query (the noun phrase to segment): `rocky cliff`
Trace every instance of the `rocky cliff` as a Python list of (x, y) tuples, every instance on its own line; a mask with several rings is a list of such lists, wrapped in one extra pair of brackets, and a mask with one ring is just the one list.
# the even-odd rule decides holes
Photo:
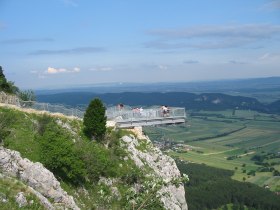
[[(155, 193), (162, 203), (165, 209), (176, 210), (181, 210), (179, 209), (187, 210), (187, 204), (185, 200), (185, 193), (183, 185), (176, 186), (171, 181), (181, 177), (180, 173), (174, 160), (168, 156), (164, 155), (158, 148), (155, 148), (147, 137), (143, 138), (140, 140), (132, 135), (128, 136), (125, 136), (121, 138), (122, 146), (130, 153), (128, 158), (134, 161), (137, 167), (144, 170), (151, 169), (146, 175), (148, 177), (152, 177), (151, 183), (156, 183), (157, 180), (163, 180), (166, 184), (162, 184)], [(4, 175), (16, 178), (24, 182), (35, 196), (39, 199), (42, 205), (47, 209), (80, 209), (74, 201), (73, 197), (68, 195), (60, 186), (60, 184), (51, 172), (45, 168), (41, 163), (34, 163), (24, 157), (23, 159), (19, 153), (2, 147), (0, 147), (0, 169)], [(109, 185), (115, 180), (109, 179), (104, 179), (104, 178), (99, 181)], [(113, 194), (119, 194), (118, 189), (112, 187)], [(135, 186), (135, 191), (137, 194), (137, 186)]]
[(162, 185), (159, 189), (157, 193), (166, 210), (167, 209), (178, 210), (188, 210), (187, 204), (185, 198), (185, 192), (183, 184), (179, 182), (180, 183), (176, 186), (173, 181), (176, 180), (180, 180), (181, 177), (180, 172), (175, 162), (172, 158), (168, 156), (163, 154), (158, 148), (154, 147), (148, 137), (142, 135), (142, 129), (137, 127), (134, 131), (138, 137), (130, 136), (125, 136), (121, 139), (125, 148), (126, 148), (130, 155), (130, 157), (135, 163), (138, 167), (144, 170), (146, 166), (151, 169), (146, 175), (148, 177), (153, 177), (153, 181), (154, 180), (162, 179), (163, 183), (168, 183)]
[(37, 197), (41, 202), (41, 203), (46, 209), (65, 208), (77, 210), (80, 209), (75, 203), (72, 196), (69, 196), (60, 186), (60, 184), (51, 172), (45, 168), (43, 166), (41, 163), (34, 163), (29, 160), (25, 158), (22, 158), (19, 152), (14, 151), (0, 147), (0, 169), (3, 174), (16, 178), (24, 182), (29, 188)]

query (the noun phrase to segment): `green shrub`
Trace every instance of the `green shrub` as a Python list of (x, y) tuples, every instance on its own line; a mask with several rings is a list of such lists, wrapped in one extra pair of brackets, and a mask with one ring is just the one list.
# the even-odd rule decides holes
[(81, 158), (86, 166), (87, 176), (89, 180), (94, 181), (98, 181), (100, 176), (107, 177), (116, 177), (118, 174), (118, 160), (116, 160), (112, 159), (111, 151), (105, 148), (105, 147), (94, 142), (83, 142), (80, 149), (80, 153)]
[(47, 125), (52, 122), (52, 119), (50, 115), (46, 114), (43, 114), (45, 115), (39, 117), (38, 120), (37, 130), (40, 135), (43, 135), (45, 131)]
[(77, 150), (74, 148), (74, 144), (71, 138), (64, 130), (59, 128), (54, 122), (50, 122), (52, 123), (47, 124), (43, 133), (39, 138), (41, 151), (40, 155), (40, 159), (43, 164), (57, 176), (65, 180), (75, 184), (79, 182), (84, 180), (85, 174), (85, 166), (83, 162), (79, 157)]

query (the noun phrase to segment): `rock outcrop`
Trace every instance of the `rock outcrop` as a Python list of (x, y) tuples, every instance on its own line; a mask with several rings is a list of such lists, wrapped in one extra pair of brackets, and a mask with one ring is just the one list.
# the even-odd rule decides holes
[(19, 101), (20, 101), (18, 97), (16, 95), (8, 94), (2, 91), (0, 91), (0, 103), (9, 104), (15, 105), (19, 105), (20, 104)]
[(27, 202), (26, 197), (25, 197), (23, 192), (19, 192), (16, 196), (15, 199), (19, 206), (19, 208), (23, 207), (27, 205)]
[[(34, 194), (38, 197), (42, 204), (48, 209), (55, 209), (56, 207), (61, 209), (72, 209), (76, 210), (80, 209), (74, 201), (73, 197), (68, 195), (61, 187), (60, 184), (51, 172), (45, 168), (41, 163), (34, 163), (29, 160), (25, 158), (22, 158), (19, 152), (14, 151), (1, 147), (0, 148), (0, 170), (5, 174), (12, 177), (15, 177), (22, 181), (27, 185), (34, 190)], [(53, 201), (52, 204), (47, 200), (49, 199)]]
[[(123, 136), (122, 141), (125, 146), (130, 154), (130, 157), (140, 169), (147, 165), (153, 170), (152, 175), (163, 179), (167, 183), (171, 183), (172, 180), (176, 179), (181, 177), (180, 172), (175, 162), (172, 158), (168, 156), (163, 154), (158, 148), (154, 147), (147, 136), (144, 140), (143, 137), (139, 140), (131, 135), (132, 136)], [(161, 201), (166, 209), (175, 210), (187, 210), (188, 208), (185, 198), (185, 192), (184, 187), (181, 183), (178, 187), (172, 184), (167, 185), (162, 187), (158, 192), (161, 196)], [(145, 141), (146, 147), (148, 149), (139, 149), (141, 141)]]

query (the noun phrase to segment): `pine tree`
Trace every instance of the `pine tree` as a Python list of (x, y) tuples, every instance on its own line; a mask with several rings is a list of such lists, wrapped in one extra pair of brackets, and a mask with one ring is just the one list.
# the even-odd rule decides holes
[(93, 138), (99, 141), (103, 140), (105, 135), (106, 129), (106, 121), (107, 119), (105, 115), (105, 108), (101, 100), (97, 98), (95, 98), (95, 99), (91, 101), (85, 113), (83, 121), (85, 134), (90, 138)]

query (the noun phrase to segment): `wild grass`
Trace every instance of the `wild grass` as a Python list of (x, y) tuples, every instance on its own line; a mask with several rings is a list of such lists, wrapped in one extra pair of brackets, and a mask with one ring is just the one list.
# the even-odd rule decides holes
[[(0, 209), (3, 210), (19, 209), (26, 210), (43, 210), (44, 208), (36, 197), (36, 196), (32, 194), (25, 184), (17, 180), (12, 178), (6, 177), (0, 174), (0, 197), (1, 199), (5, 199), (8, 201), (6, 202), (1, 201), (1, 204)], [(28, 203), (27, 206), (23, 207), (20, 208), (15, 198), (16, 196), (19, 192), (23, 192), (26, 198)]]

